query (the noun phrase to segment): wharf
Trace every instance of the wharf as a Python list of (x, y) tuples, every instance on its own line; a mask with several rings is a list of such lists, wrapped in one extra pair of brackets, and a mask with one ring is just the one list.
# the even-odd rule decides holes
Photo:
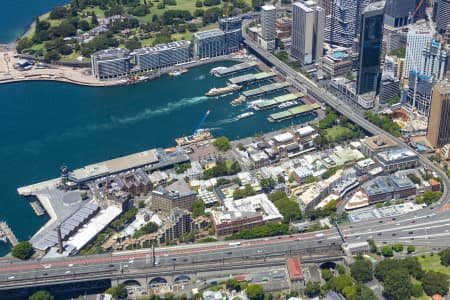
[(262, 86), (258, 88), (250, 90), (245, 91), (241, 94), (247, 98), (263, 95), (281, 90), (286, 88), (290, 86), (290, 84), (286, 82), (277, 82), (268, 85)]
[(30, 185), (18, 188), (17, 191), (19, 195), (24, 196), (31, 196), (38, 191), (46, 189), (53, 188), (57, 187), (61, 182), (61, 178), (55, 178), (49, 180)]
[(261, 73), (252, 74), (248, 74), (235, 77), (229, 79), (230, 84), (242, 85), (254, 83), (272, 78), (277, 75), (273, 72), (259, 72)]
[(5, 235), (10, 243), (14, 246), (18, 243), (18, 241), (14, 234), (10, 228), (7, 223), (2, 221), (1, 223), (0, 221), (0, 229)]
[(41, 216), (45, 214), (45, 211), (43, 207), (41, 206), (39, 202), (35, 201), (31, 202), (30, 203), (30, 204), (33, 210), (37, 216)]
[(269, 100), (265, 100), (254, 105), (255, 110), (265, 110), (273, 108), (283, 103), (290, 101), (297, 100), (304, 97), (304, 94), (300, 92), (296, 93), (291, 93), (279, 96)]
[(218, 77), (228, 76), (231, 75), (249, 70), (257, 67), (258, 63), (255, 61), (251, 61), (249, 62), (245, 62), (231, 66), (232, 67), (223, 68), (219, 68), (214, 71), (214, 75)]
[(316, 103), (312, 104), (310, 104), (297, 106), (277, 113), (271, 114), (267, 119), (271, 122), (279, 122), (296, 117), (300, 115), (315, 111), (315, 110), (320, 109), (320, 105)]

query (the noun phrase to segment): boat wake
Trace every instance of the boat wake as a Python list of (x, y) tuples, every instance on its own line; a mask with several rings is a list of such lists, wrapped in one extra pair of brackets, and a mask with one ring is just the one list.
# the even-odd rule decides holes
[(237, 121), (233, 118), (228, 118), (230, 119), (225, 119), (210, 123), (211, 125), (216, 126), (222, 125), (225, 124), (231, 123)]
[(209, 99), (208, 97), (204, 96), (197, 96), (199, 97), (184, 98), (179, 101), (175, 102), (169, 102), (165, 107), (155, 108), (157, 109), (152, 108), (148, 108), (141, 112), (135, 115), (121, 118), (111, 117), (112, 125), (116, 124), (121, 125), (133, 123), (140, 121), (159, 115), (164, 115), (188, 106), (194, 105), (200, 103)]
[(111, 117), (110, 121), (96, 124), (89, 125), (82, 127), (76, 127), (70, 128), (65, 132), (57, 134), (50, 134), (38, 140), (30, 141), (24, 145), (25, 150), (33, 154), (35, 153), (39, 153), (40, 149), (46, 144), (52, 142), (59, 142), (69, 140), (76, 138), (82, 138), (98, 132), (103, 132), (118, 128), (122, 126), (139, 122), (160, 115), (167, 115), (177, 110), (203, 102), (208, 100), (209, 98), (205, 96), (197, 96), (199, 97), (186, 98), (180, 99), (182, 100), (167, 103), (166, 106), (157, 108), (148, 108), (134, 115), (123, 117)]

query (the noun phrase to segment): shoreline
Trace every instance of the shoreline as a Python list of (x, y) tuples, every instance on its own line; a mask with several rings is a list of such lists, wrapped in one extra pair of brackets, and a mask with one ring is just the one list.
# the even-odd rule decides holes
[(109, 87), (136, 84), (151, 81), (176, 70), (185, 68), (188, 69), (212, 63), (226, 61), (243, 62), (249, 60), (249, 57), (230, 55), (216, 57), (206, 60), (193, 61), (191, 62), (166, 68), (150, 74), (144, 79), (135, 81), (124, 79), (105, 81), (101, 81), (89, 74), (91, 69), (87, 68), (68, 67), (57, 65), (51, 65), (46, 69), (34, 69), (26, 71), (17, 70), (12, 67), (21, 57), (14, 57), (13, 51), (0, 52), (0, 84), (7, 84), (31, 81), (53, 81), (60, 82), (82, 86), (97, 87)]

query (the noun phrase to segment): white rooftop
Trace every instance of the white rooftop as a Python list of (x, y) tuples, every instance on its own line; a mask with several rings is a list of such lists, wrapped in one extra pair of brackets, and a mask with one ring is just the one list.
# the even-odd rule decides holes
[(308, 125), (309, 126), (302, 127), (298, 129), (297, 128), (297, 132), (300, 136), (304, 136), (309, 135), (315, 132), (315, 129), (312, 127)]
[(273, 137), (273, 138), (276, 142), (283, 143), (290, 141), (295, 137), (289, 132), (285, 132), (285, 133), (280, 134)]
[(119, 208), (112, 206), (100, 211), (98, 215), (92, 219), (89, 223), (82, 227), (74, 236), (70, 238), (67, 244), (72, 246), (79, 251), (81, 249), (99, 233), (110, 223), (118, 216), (121, 214), (122, 210)]

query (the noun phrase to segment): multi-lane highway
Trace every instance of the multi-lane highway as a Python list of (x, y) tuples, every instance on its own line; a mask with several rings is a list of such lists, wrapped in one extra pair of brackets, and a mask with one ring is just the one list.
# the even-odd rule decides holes
[[(225, 242), (156, 248), (154, 263), (151, 249), (118, 252), (111, 255), (80, 256), (72, 258), (5, 264), (0, 264), (0, 289), (7, 289), (40, 284), (53, 284), (76, 281), (91, 280), (95, 278), (129, 277), (136, 273), (145, 272), (155, 274), (162, 271), (181, 272), (183, 268), (192, 269), (237, 263), (244, 263), (250, 260), (260, 260), (299, 254), (303, 256), (328, 252), (333, 249), (337, 252), (343, 241), (335, 228), (320, 232), (324, 234), (311, 233), (244, 241), (239, 241), (240, 244)], [(433, 209), (427, 209), (414, 216), (380, 220), (376, 222), (356, 223), (339, 227), (347, 242), (358, 242), (372, 238), (381, 244), (385, 243), (390, 244), (397, 242), (406, 244), (425, 245), (437, 248), (450, 245), (450, 211), (440, 211)]]

